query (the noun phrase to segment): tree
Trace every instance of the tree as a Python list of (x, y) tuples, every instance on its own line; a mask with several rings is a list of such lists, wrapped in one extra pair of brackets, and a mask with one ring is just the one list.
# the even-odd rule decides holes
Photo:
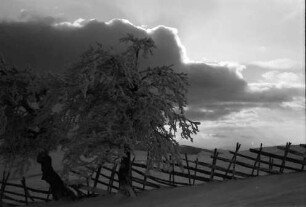
[(16, 168), (21, 174), (29, 168), (30, 164), (30, 159), (36, 159), (41, 164), (42, 174), (42, 179), (50, 184), (52, 194), (54, 199), (72, 198), (73, 194), (64, 184), (60, 177), (53, 169), (51, 163), (51, 158), (48, 154), (48, 152), (57, 148), (63, 138), (59, 132), (57, 125), (57, 116), (53, 109), (58, 101), (59, 94), (55, 89), (58, 81), (56, 77), (51, 75), (45, 76), (40, 76), (28, 69), (24, 70), (19, 70), (14, 67), (8, 65), (1, 59), (0, 66), (0, 142), (0, 154), (5, 164), (5, 169), (9, 171)]
[(42, 179), (50, 184), (54, 199), (62, 199), (74, 197), (52, 167), (48, 152), (56, 149), (60, 146), (65, 153), (64, 160), (64, 168), (67, 175), (70, 169), (78, 169), (88, 175), (90, 165), (95, 167), (108, 162), (120, 164), (119, 175), (119, 182), (121, 191), (127, 191), (130, 195), (134, 193), (131, 187), (130, 173), (131, 157), (136, 146), (140, 144), (149, 151), (149, 167), (156, 165), (160, 168), (164, 160), (169, 164), (168, 154), (171, 154), (173, 159), (180, 162), (179, 145), (175, 138), (178, 133), (185, 139), (192, 140), (192, 135), (198, 132), (198, 123), (187, 119), (184, 114), (184, 108), (187, 104), (186, 99), (187, 75), (182, 73), (175, 73), (171, 66), (141, 68), (139, 61), (143, 58), (147, 58), (149, 54), (153, 54), (154, 42), (149, 38), (139, 38), (129, 35), (120, 40), (128, 45), (127, 50), (122, 53), (116, 53), (106, 49), (100, 44), (90, 49), (83, 54), (80, 61), (67, 70), (62, 77), (51, 75), (40, 76), (29, 70), (19, 70), (9, 66), (3, 60), (0, 65), (0, 120), (0, 154), (7, 164), (8, 169), (17, 163), (21, 170), (28, 166), (29, 158), (35, 158), (41, 165), (43, 174)]
[(188, 83), (186, 74), (174, 72), (171, 66), (140, 68), (138, 63), (141, 58), (146, 58), (155, 46), (153, 40), (149, 38), (139, 38), (129, 35), (120, 40), (130, 45), (125, 52), (117, 54), (106, 49), (99, 43), (95, 48), (91, 48), (82, 55), (80, 62), (74, 65), (65, 73), (64, 84), (61, 90), (65, 96), (62, 102), (61, 118), (63, 134), (68, 133), (69, 137), (63, 147), (65, 154), (65, 169), (78, 168), (86, 173), (86, 166), (90, 165), (95, 166), (101, 165), (106, 162), (121, 163), (119, 174), (120, 190), (131, 192), (131, 183), (129, 178), (130, 164), (130, 156), (137, 144), (141, 143), (149, 152), (150, 166), (162, 164), (164, 159), (169, 163), (168, 157), (170, 153), (174, 159), (180, 162), (179, 145), (175, 138), (179, 128), (182, 139), (192, 140), (192, 135), (198, 132), (198, 122), (194, 122), (186, 118), (183, 111), (186, 104), (186, 88)]

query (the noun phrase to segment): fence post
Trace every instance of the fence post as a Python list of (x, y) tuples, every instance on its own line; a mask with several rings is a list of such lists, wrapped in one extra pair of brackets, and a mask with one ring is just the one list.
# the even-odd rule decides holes
[(9, 178), (10, 172), (9, 174), (8, 172), (6, 176), (6, 171), (4, 171), (3, 174), (2, 179), (2, 183), (0, 191), (0, 204), (2, 204), (2, 200), (4, 196), (4, 193), (8, 178)]
[[(90, 178), (86, 177), (86, 186), (89, 187), (90, 187), (89, 184), (89, 179)], [(89, 194), (90, 196), (91, 192), (88, 188), (87, 193), (88, 196)], [(93, 191), (92, 193), (94, 193)]]
[(49, 187), (48, 193), (46, 199), (48, 200), (50, 196), (51, 192), (51, 187)]
[(214, 153), (212, 164), (211, 172), (210, 177), (210, 181), (212, 181), (214, 176), (215, 166), (216, 166), (216, 162), (218, 155), (217, 148), (215, 148)]
[(306, 149), (305, 147), (305, 152), (304, 152), (302, 164), (301, 169), (301, 171), (304, 171), (304, 167), (306, 163)]
[(96, 174), (93, 187), (96, 188), (97, 186), (97, 182), (98, 184), (99, 177), (101, 173), (102, 167), (102, 165), (99, 165), (97, 170), (96, 173)]
[(185, 160), (187, 167), (188, 174), (189, 178), (188, 176), (189, 184), (190, 186), (191, 184), (191, 176), (189, 167), (189, 163), (187, 154), (185, 152)]
[(195, 183), (196, 176), (197, 174), (198, 162), (198, 158), (197, 156), (195, 163), (195, 169), (194, 173), (193, 186)]
[[(169, 182), (171, 185), (172, 176), (172, 172), (170, 172), (170, 168), (168, 171), (169, 173)], [(169, 157), (169, 164), (170, 166), (169, 167), (171, 166), (171, 163), (170, 165), (172, 158), (170, 154)]]
[(302, 166), (301, 167), (301, 171), (304, 171), (304, 167), (306, 162), (306, 155), (305, 153), (303, 160)]
[(28, 204), (28, 197), (26, 187), (25, 181), (25, 177), (23, 177), (21, 181), (22, 185), (24, 189), (25, 202), (27, 206)]
[(241, 146), (241, 143), (240, 145), (237, 141), (236, 146), (235, 152), (230, 162), (225, 174), (227, 176), (230, 170), (232, 163), (233, 165), (233, 169), (232, 178), (234, 177), (235, 171), (235, 167), (237, 154)]
[(175, 170), (175, 166), (174, 159), (172, 159), (172, 184), (176, 183), (175, 182), (175, 176), (174, 172)]
[(30, 194), (27, 188), (26, 183), (25, 177), (23, 177), (21, 183), (22, 181), (22, 183), (24, 190), (26, 201), (27, 204), (28, 202), (28, 198), (30, 198), (34, 203), (34, 200)]
[(133, 190), (134, 192), (135, 190), (133, 186), (133, 182), (132, 171), (132, 167), (135, 160), (135, 155), (130, 163), (129, 171), (129, 175), (131, 183), (131, 186)]
[(273, 163), (274, 161), (272, 157), (269, 157), (269, 172), (272, 172), (273, 168)]
[(256, 160), (253, 167), (251, 175), (253, 176), (255, 171), (256, 168), (257, 170), (257, 177), (259, 174), (260, 163), (261, 157), (262, 147), (262, 143), (261, 143), (259, 152), (258, 153)]
[(147, 179), (148, 168), (148, 164), (149, 160), (148, 162), (149, 156), (149, 151), (147, 152), (146, 165), (146, 170), (144, 174), (144, 178), (143, 185), (142, 189), (145, 190)]
[(235, 153), (235, 157), (233, 161), (233, 168), (232, 179), (235, 178), (235, 173), (236, 173), (235, 169), (236, 165), (237, 154), (241, 146), (241, 144), (237, 143)]
[(111, 176), (109, 182), (108, 191), (110, 194), (112, 190), (113, 182), (115, 176), (117, 165), (118, 164), (115, 164), (112, 169)]
[(291, 143), (289, 142), (287, 143), (286, 144), (286, 145), (284, 154), (281, 165), (280, 169), (280, 173), (283, 173), (285, 165), (286, 160), (290, 147)]

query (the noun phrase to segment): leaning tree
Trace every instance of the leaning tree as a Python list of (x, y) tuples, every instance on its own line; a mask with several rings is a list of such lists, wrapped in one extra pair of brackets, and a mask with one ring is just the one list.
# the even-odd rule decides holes
[(192, 135), (198, 132), (198, 122), (194, 122), (186, 118), (184, 111), (186, 104), (187, 75), (182, 73), (176, 73), (171, 66), (150, 67), (142, 68), (139, 63), (142, 58), (147, 58), (156, 46), (151, 38), (137, 38), (129, 34), (120, 40), (128, 45), (127, 50), (121, 53), (116, 53), (105, 48), (99, 44), (95, 47), (88, 50), (82, 55), (81, 60), (66, 71), (61, 89), (63, 96), (60, 114), (63, 134), (68, 134), (68, 139), (62, 146), (65, 153), (64, 161), (65, 169), (78, 168), (86, 173), (89, 165), (96, 166), (102, 165), (106, 162), (120, 163), (119, 174), (119, 185), (121, 190), (133, 194), (129, 177), (130, 165), (130, 158), (136, 146), (140, 144), (149, 152), (149, 166), (159, 165), (164, 162), (169, 163), (168, 157), (170, 153), (174, 159), (180, 162), (179, 145), (176, 139), (177, 133), (184, 139), (192, 140)]
[(40, 76), (29, 69), (21, 70), (7, 64), (2, 59), (0, 62), (0, 154), (1, 164), (6, 171), (22, 174), (29, 169), (31, 163), (30, 160), (36, 159), (41, 165), (42, 174), (42, 179), (49, 183), (51, 192), (55, 200), (66, 198), (73, 198), (74, 194), (67, 188), (61, 178), (53, 169), (51, 163), (51, 158), (48, 154), (49, 151), (56, 150), (65, 137), (61, 135), (61, 131), (57, 126), (58, 122), (58, 117), (54, 110), (55, 110), (60, 97), (60, 92), (56, 89), (60, 82), (56, 76), (49, 75), (45, 76)]

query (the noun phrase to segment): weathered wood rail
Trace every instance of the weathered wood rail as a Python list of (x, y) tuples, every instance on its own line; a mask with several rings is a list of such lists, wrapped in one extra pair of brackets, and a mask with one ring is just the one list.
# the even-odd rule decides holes
[[(209, 160), (197, 157), (192, 161), (189, 155), (184, 154), (182, 158), (182, 166), (176, 163), (172, 163), (169, 169), (158, 169), (149, 172), (146, 164), (132, 161), (131, 171), (133, 188), (137, 192), (168, 187), (173, 187), (193, 185), (200, 183), (215, 182), (220, 182), (231, 179), (242, 179), (262, 175), (287, 173), (288, 172), (300, 172), (305, 170), (306, 160), (306, 145), (303, 144), (297, 145), (293, 149), (289, 141), (285, 146), (277, 146), (277, 152), (268, 152), (262, 147), (249, 149), (249, 153), (243, 152), (239, 152), (241, 145), (237, 142), (235, 151), (228, 151), (227, 156), (223, 153), (219, 153), (217, 149), (213, 151), (209, 150), (205, 150), (206, 153), (210, 152)], [(26, 178), (22, 178), (20, 183), (13, 183), (9, 181), (9, 173), (4, 172), (2, 177), (0, 191), (0, 206), (5, 203), (12, 206), (25, 205), (35, 202), (47, 202), (53, 199), (48, 189), (42, 190), (27, 186)], [(109, 165), (99, 166), (94, 169), (90, 168), (93, 173), (85, 184), (71, 185), (71, 187), (79, 197), (88, 197), (103, 193), (114, 193), (119, 190), (118, 175), (118, 170), (119, 166), (107, 164)], [(77, 171), (71, 170), (72, 174), (79, 174)]]

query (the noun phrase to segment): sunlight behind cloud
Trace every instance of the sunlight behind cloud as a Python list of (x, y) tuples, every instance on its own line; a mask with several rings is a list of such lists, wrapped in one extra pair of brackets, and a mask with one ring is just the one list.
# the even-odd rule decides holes
[(78, 19), (73, 22), (70, 22), (66, 21), (54, 24), (55, 27), (70, 27), (74, 28), (72, 27), (78, 28), (82, 27), (91, 20), (87, 21), (85, 19), (81, 18)]

